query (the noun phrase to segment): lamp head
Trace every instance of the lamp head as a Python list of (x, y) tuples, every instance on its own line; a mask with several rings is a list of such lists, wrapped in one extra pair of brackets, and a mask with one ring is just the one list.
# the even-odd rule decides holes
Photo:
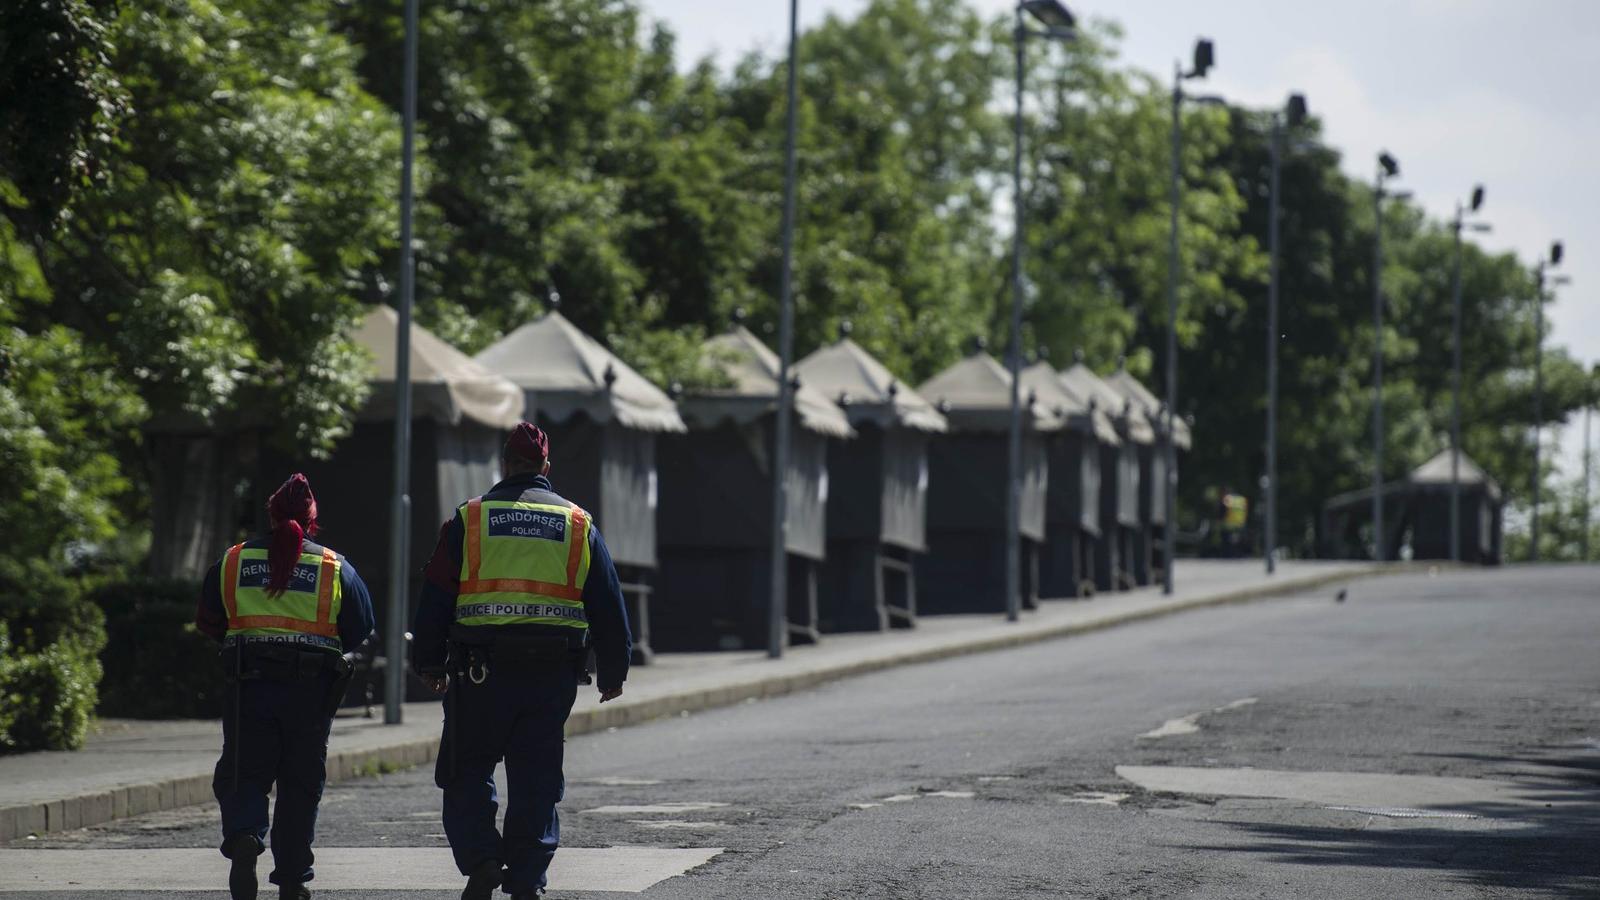
[(1302, 125), (1308, 117), (1307, 103), (1303, 94), (1296, 93), (1290, 95), (1286, 108), (1286, 114), (1288, 125), (1292, 127)]
[(1214, 46), (1211, 40), (1202, 38), (1197, 41), (1194, 48), (1192, 77), (1203, 78), (1215, 64)]
[(1072, 30), (1075, 26), (1075, 16), (1058, 0), (1024, 0), (1020, 4), (1020, 8), (1051, 30)]
[(1552, 244), (1550, 252), (1550, 262), (1552, 266), (1559, 266), (1562, 261), (1564, 254), (1563, 242), (1557, 241)]
[(1399, 173), (1399, 165), (1397, 160), (1385, 150), (1379, 154), (1378, 160), (1382, 170), (1387, 177), (1396, 177)]
[(1471, 211), (1476, 212), (1480, 209), (1485, 197), (1484, 187), (1481, 184), (1474, 187), (1471, 198), (1470, 207)]

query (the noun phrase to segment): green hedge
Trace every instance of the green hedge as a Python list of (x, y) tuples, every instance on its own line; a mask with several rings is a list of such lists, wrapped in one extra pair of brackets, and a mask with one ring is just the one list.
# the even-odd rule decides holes
[(6, 604), (0, 608), (0, 754), (46, 750), (72, 750), (81, 747), (96, 706), (101, 669), (97, 655), (105, 644), (104, 620), (98, 609), (64, 589), (55, 602), (37, 607)]
[(105, 717), (142, 718), (214, 718), (222, 715), (223, 682), (220, 675), (216, 643), (198, 631), (193, 624), (199, 585), (189, 581), (143, 578), (106, 585), (92, 593), (93, 602), (105, 612), (108, 640), (101, 658), (105, 675), (100, 690), (99, 713)]

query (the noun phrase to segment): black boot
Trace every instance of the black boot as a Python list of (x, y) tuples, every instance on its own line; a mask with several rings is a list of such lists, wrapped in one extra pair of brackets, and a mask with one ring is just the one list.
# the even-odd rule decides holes
[(492, 900), (495, 889), (503, 883), (502, 867), (498, 860), (491, 860), (482, 861), (469, 876), (468, 883), (461, 896), (461, 900)]
[(224, 853), (231, 861), (229, 880), (229, 889), (232, 900), (256, 900), (258, 891), (258, 882), (256, 874), (256, 862), (263, 849), (260, 841), (251, 833), (241, 832), (232, 836), (224, 845)]
[(310, 900), (311, 894), (310, 890), (303, 884), (298, 884), (294, 885), (279, 885), (279, 896), (280, 900)]

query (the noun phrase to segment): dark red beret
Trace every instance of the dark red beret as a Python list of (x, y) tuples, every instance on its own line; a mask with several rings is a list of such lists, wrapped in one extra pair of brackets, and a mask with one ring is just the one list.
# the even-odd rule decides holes
[(512, 431), (505, 444), (504, 452), (507, 457), (516, 457), (541, 466), (549, 458), (549, 438), (543, 430), (528, 422), (520, 422)]

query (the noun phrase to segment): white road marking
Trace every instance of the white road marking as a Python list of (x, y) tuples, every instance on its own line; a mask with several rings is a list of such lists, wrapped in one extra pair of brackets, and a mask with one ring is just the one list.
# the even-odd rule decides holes
[(662, 784), (661, 780), (619, 776), (608, 776), (584, 780), (579, 783), (603, 786), (653, 786)]
[(883, 798), (882, 803), (899, 803), (912, 801), (917, 799), (917, 795), (907, 794), (898, 794)]
[(653, 829), (718, 829), (730, 827), (725, 823), (702, 821), (666, 820), (630, 820), (630, 824)]
[(862, 810), (879, 807), (883, 805), (882, 803), (872, 802), (864, 802), (860, 803), (853, 803), (849, 804), (850, 807), (855, 809)]
[(690, 812), (696, 812), (729, 807), (728, 803), (704, 801), (692, 801), (688, 802), (673, 802), (643, 805), (607, 805), (581, 811), (589, 814), (624, 815), (676, 814)]
[[(225, 892), (229, 863), (214, 849), (90, 850), (0, 850), (0, 892), (125, 892), (137, 890), (185, 892), (196, 891)], [(342, 890), (416, 890), (459, 891), (464, 883), (447, 848), (328, 848), (316, 850), (316, 878), (311, 885), (317, 894)], [(683, 874), (714, 859), (723, 848), (691, 848), (622, 847), (601, 849), (573, 848), (559, 850), (550, 870), (550, 888), (556, 892), (641, 892), (669, 878)], [(264, 879), (271, 858), (266, 858), (259, 872)]]
[(1131, 795), (1125, 793), (1103, 792), (1083, 792), (1060, 798), (1060, 802), (1116, 807)]
[(999, 782), (1015, 780), (1015, 776), (1007, 775), (992, 775), (988, 776), (979, 776), (977, 780), (981, 783)]
[(975, 796), (974, 792), (968, 791), (954, 791), (942, 790), (940, 791), (927, 792), (923, 796), (930, 797), (934, 797), (960, 799), (970, 799)]
[(1194, 733), (1200, 730), (1199, 721), (1208, 715), (1226, 712), (1254, 704), (1258, 702), (1257, 698), (1244, 698), (1207, 711), (1199, 712), (1167, 721), (1157, 728), (1137, 736), (1142, 739), (1157, 739), (1165, 737)]

